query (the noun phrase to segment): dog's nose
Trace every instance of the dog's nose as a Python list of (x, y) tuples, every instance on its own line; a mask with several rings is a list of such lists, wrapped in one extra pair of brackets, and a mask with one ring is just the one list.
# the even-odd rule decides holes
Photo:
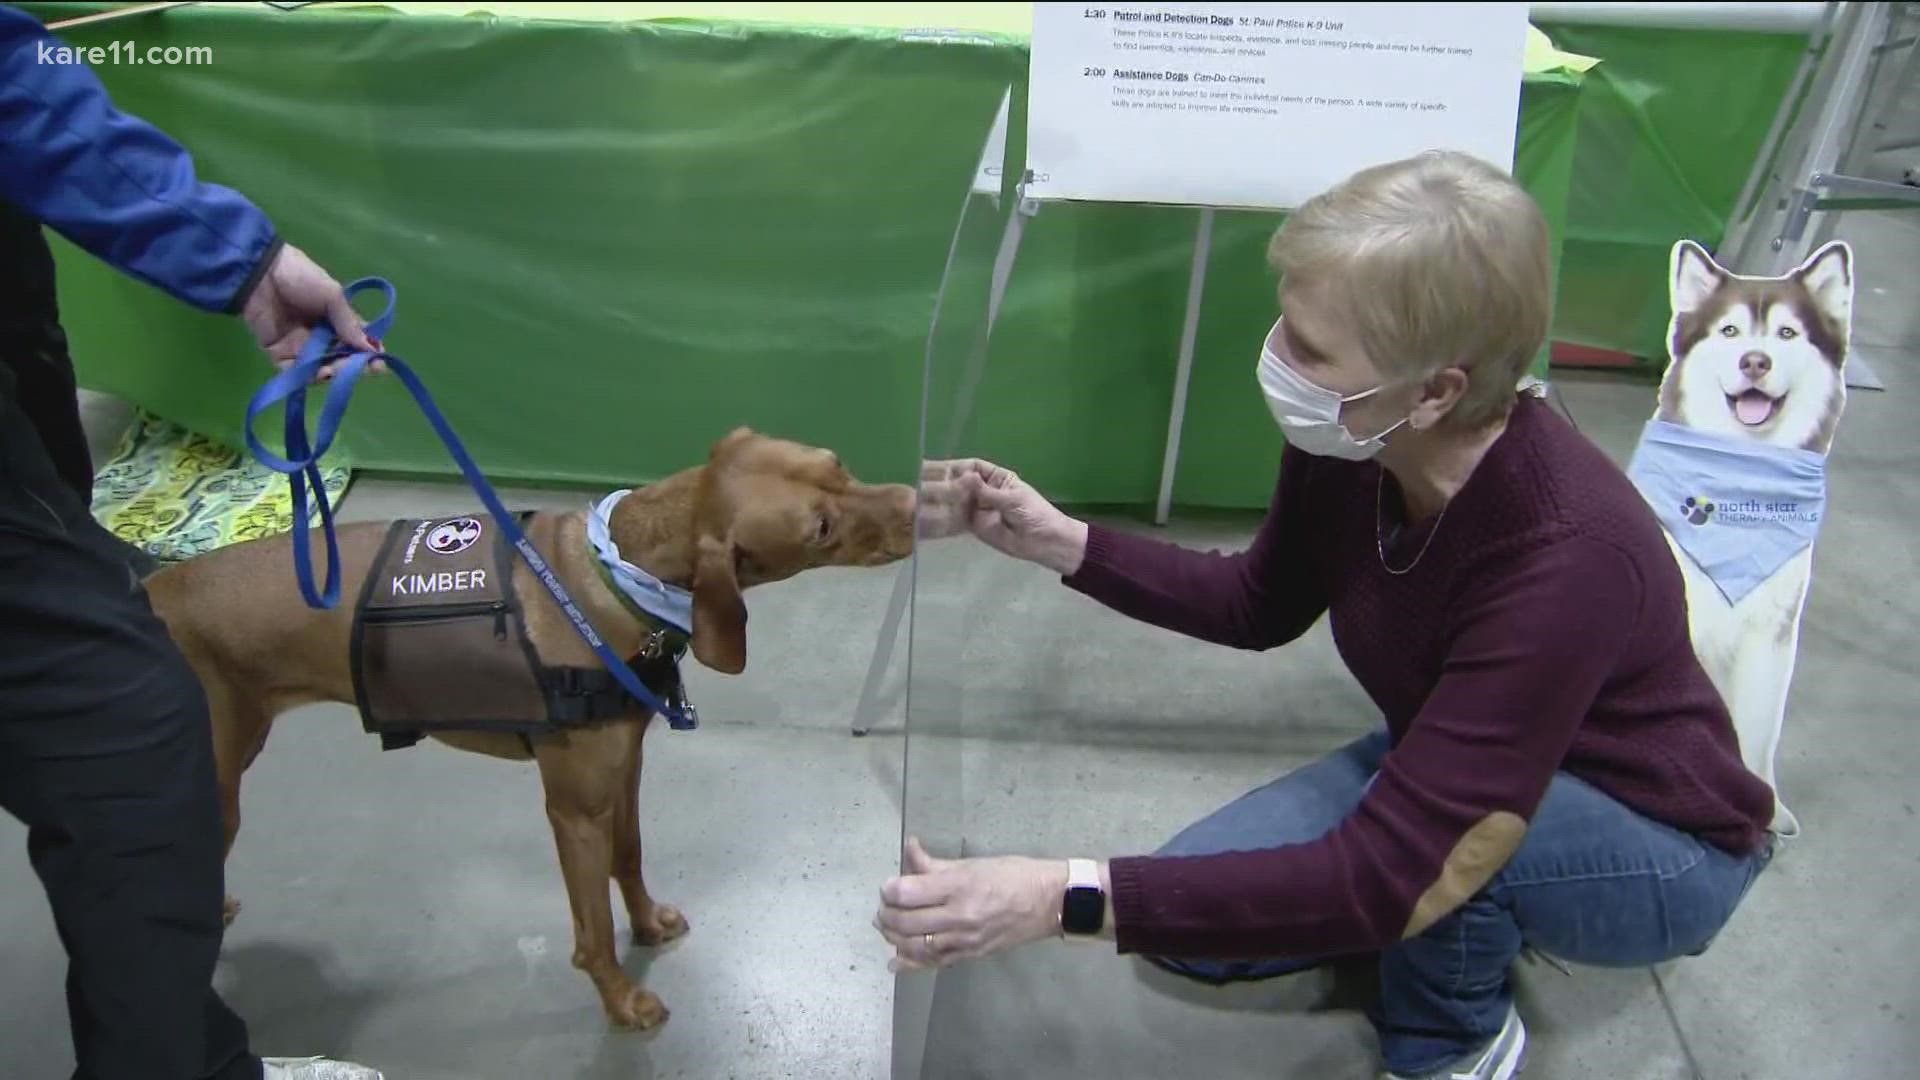
[(1769, 373), (1772, 365), (1771, 359), (1765, 352), (1753, 351), (1745, 354), (1740, 358), (1739, 367), (1742, 375), (1750, 379), (1758, 379)]

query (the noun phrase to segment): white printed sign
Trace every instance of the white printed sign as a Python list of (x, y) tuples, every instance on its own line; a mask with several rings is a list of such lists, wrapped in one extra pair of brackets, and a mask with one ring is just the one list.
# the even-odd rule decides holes
[(1435, 148), (1464, 151), (1511, 170), (1530, 10), (1524, 3), (1224, 3), (1035, 4), (1031, 56), (1028, 166), (1035, 174), (1028, 193), (1037, 198), (1273, 209), (1291, 208), (1361, 168)]

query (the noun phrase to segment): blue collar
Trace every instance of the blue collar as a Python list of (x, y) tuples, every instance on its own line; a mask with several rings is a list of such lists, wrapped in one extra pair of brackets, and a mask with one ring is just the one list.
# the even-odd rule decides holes
[(692, 630), (691, 594), (685, 589), (665, 583), (642, 569), (622, 559), (617, 546), (611, 536), (608, 522), (614, 507), (632, 491), (620, 490), (608, 495), (596, 505), (590, 506), (586, 518), (588, 537), (596, 555), (623, 596), (649, 615), (688, 635)]

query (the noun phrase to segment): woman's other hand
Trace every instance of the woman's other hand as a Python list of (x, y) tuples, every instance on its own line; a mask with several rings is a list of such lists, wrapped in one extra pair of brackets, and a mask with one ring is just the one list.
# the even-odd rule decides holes
[(906, 872), (888, 881), (882, 888), (882, 905), (874, 924), (896, 951), (889, 967), (896, 972), (932, 968), (1044, 939), (1057, 933), (1060, 904), (1068, 880), (1067, 861), (1015, 857), (1000, 857), (942, 860), (929, 856), (914, 837), (908, 839), (905, 851)]
[(1012, 470), (978, 459), (931, 463), (930, 469), (940, 470), (953, 490), (952, 505), (966, 509), (968, 529), (977, 537), (1002, 553), (1045, 566), (1064, 576), (1079, 570), (1086, 549), (1087, 525), (1061, 512)]

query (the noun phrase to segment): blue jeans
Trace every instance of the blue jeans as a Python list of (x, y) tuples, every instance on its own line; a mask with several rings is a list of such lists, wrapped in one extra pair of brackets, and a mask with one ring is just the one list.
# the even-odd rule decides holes
[[(1552, 781), (1516, 854), (1483, 891), (1415, 938), (1393, 943), (1380, 954), (1380, 1000), (1370, 1013), (1387, 1070), (1408, 1076), (1429, 1072), (1479, 1048), (1501, 1029), (1512, 1000), (1510, 967), (1525, 945), (1572, 963), (1609, 967), (1646, 966), (1703, 951), (1724, 925), (1772, 855), (1771, 844), (1742, 859), (1639, 815), (1576, 777), (1559, 772)], [(1183, 831), (1159, 851), (1163, 855), (1190, 855), (1310, 842), (1332, 830), (1356, 808), (1389, 747), (1385, 731), (1370, 735), (1241, 797)], [(1338, 956), (1218, 962), (1150, 958), (1163, 969), (1214, 983), (1273, 977), (1313, 968)]]

